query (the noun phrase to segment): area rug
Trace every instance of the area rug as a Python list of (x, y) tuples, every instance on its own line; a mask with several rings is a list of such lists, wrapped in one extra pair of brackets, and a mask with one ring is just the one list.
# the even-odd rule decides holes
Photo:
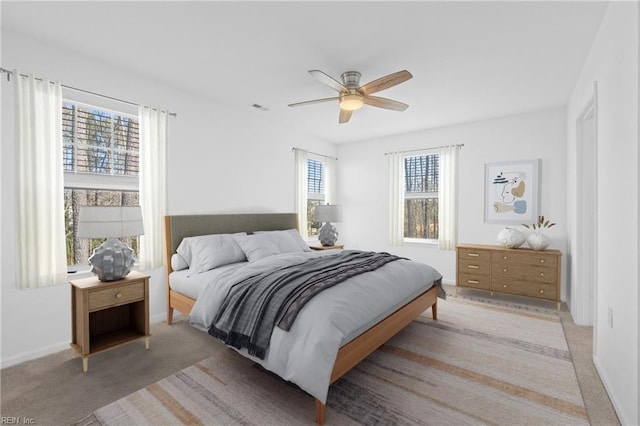
[[(433, 321), (429, 310), (333, 385), (329, 391), (326, 424), (441, 425), (445, 424), (550, 425), (588, 424), (588, 419), (561, 324), (557, 314), (552, 311), (535, 312), (453, 298), (439, 303), (439, 320)], [(278, 378), (229, 349), (224, 351), (97, 410), (80, 424), (121, 425), (194, 424), (213, 425), (291, 425), (314, 424), (314, 399), (296, 387)]]

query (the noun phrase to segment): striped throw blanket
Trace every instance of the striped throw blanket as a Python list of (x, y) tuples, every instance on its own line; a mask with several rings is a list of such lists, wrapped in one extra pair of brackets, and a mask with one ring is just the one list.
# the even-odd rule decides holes
[(402, 258), (386, 253), (382, 253), (346, 250), (334, 255), (314, 258), (303, 262), (253, 276), (234, 284), (231, 288), (209, 330), (209, 334), (238, 349), (247, 348), (249, 354), (264, 359), (273, 329), (276, 325), (287, 332), (293, 323), (298, 313), (311, 298), (322, 291), (342, 282), (351, 277), (377, 269), (388, 263)]

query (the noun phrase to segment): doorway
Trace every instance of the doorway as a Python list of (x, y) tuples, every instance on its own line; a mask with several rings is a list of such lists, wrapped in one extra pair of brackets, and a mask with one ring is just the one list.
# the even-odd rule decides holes
[(577, 213), (576, 236), (576, 269), (573, 282), (573, 306), (572, 313), (577, 324), (594, 326), (594, 331), (597, 320), (596, 300), (597, 294), (597, 247), (598, 219), (597, 140), (597, 82), (594, 82), (593, 93), (587, 104), (583, 109), (576, 122), (576, 205)]

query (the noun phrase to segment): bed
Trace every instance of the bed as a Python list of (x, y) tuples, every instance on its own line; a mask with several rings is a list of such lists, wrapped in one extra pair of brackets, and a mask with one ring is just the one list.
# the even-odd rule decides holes
[[(330, 384), (336, 381), (423, 312), (431, 307), (433, 319), (437, 319), (437, 296), (444, 297), (440, 283), (441, 277), (434, 269), (422, 284), (394, 301), (394, 306), (377, 307), (378, 301), (372, 304), (380, 313), (362, 328), (353, 326), (348, 330), (356, 330), (351, 336), (341, 335), (339, 341), (331, 337), (332, 343), (320, 342), (321, 347), (335, 345), (335, 355), (324, 357), (329, 364), (325, 382), (314, 377), (311, 384), (310, 373), (304, 372), (323, 368), (308, 368), (317, 361), (305, 360), (305, 354), (296, 356), (285, 362), (281, 362), (276, 358), (285, 350), (276, 345), (266, 360), (257, 359), (247, 353), (240, 352), (286, 380), (292, 381), (316, 398), (316, 422), (323, 425), (326, 414), (326, 393)], [(202, 305), (209, 296), (205, 296), (207, 290), (189, 288), (190, 279), (184, 271), (174, 270), (171, 261), (184, 238), (217, 234), (235, 234), (290, 230), (297, 228), (297, 215), (290, 213), (268, 213), (264, 214), (183, 215), (165, 216), (165, 234), (167, 277), (167, 323), (172, 324), (174, 310), (191, 315), (190, 322), (200, 329), (205, 322)], [(335, 286), (315, 296), (301, 312), (289, 334), (274, 327), (272, 342), (278, 339), (278, 345), (287, 348), (298, 343), (279, 343), (284, 339), (296, 339), (300, 331), (293, 331), (300, 322), (298, 329), (305, 327), (311, 317), (324, 309), (320, 304), (339, 297), (341, 304), (353, 299), (340, 292), (352, 291), (365, 283), (369, 284), (379, 279), (370, 275), (365, 274), (351, 279), (353, 284)], [(244, 265), (231, 264), (192, 277), (201, 281), (206, 279), (224, 281), (222, 277), (236, 276)], [(304, 256), (315, 257), (332, 255), (326, 253), (286, 253), (253, 262), (247, 262), (246, 268), (261, 268), (261, 262), (268, 264), (289, 261), (289, 257), (298, 259)], [(398, 268), (417, 267), (417, 263), (404, 260), (399, 260), (381, 268), (387, 274), (382, 282), (397, 273), (390, 267)], [(359, 306), (342, 310), (358, 312)], [(314, 336), (322, 334), (314, 331), (304, 336)], [(217, 278), (206, 278), (214, 274)], [(418, 269), (422, 275), (424, 269)]]

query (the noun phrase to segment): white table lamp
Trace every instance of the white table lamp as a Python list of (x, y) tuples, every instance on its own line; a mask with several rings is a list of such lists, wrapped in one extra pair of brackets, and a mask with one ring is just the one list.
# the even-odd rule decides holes
[(319, 222), (325, 222), (319, 231), (318, 237), (323, 246), (334, 246), (338, 238), (338, 233), (335, 227), (331, 222), (338, 222), (342, 220), (342, 215), (340, 206), (327, 204), (325, 205), (319, 205), (315, 206), (314, 221)]
[(135, 262), (132, 249), (117, 238), (123, 237), (136, 236), (144, 234), (141, 210), (141, 206), (80, 206), (77, 234), (77, 238), (108, 238), (103, 244), (95, 249), (89, 261), (92, 267), (91, 271), (95, 273), (101, 281), (113, 281), (122, 279), (130, 272)]

